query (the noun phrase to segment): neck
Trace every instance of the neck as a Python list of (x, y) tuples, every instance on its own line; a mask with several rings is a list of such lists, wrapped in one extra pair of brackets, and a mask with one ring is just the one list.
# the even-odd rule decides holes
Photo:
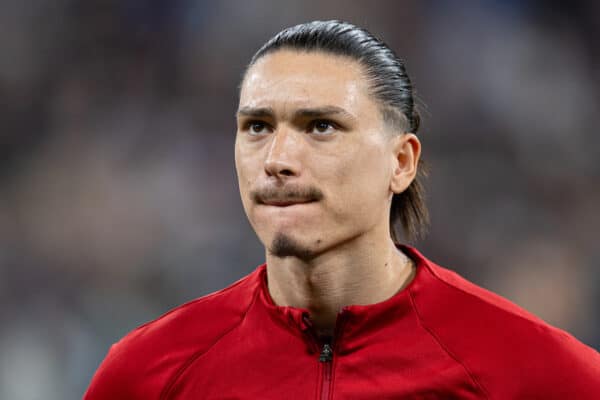
[(414, 266), (410, 259), (397, 248), (391, 240), (369, 240), (364, 237), (358, 237), (319, 255), (309, 261), (304, 261), (294, 257), (279, 258), (267, 253), (267, 276), (270, 295), (275, 303), (280, 306), (289, 306), (308, 309), (315, 328), (319, 333), (329, 335), (333, 333), (338, 312), (346, 305), (365, 305), (374, 304), (388, 299), (404, 288), (411, 281), (414, 274)]

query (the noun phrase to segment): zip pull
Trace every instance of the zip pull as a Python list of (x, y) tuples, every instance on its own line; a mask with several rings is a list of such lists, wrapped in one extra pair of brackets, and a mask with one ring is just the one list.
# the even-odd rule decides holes
[(319, 362), (325, 363), (327, 362), (331, 362), (333, 357), (333, 351), (331, 345), (327, 343), (324, 343), (320, 353), (319, 360)]

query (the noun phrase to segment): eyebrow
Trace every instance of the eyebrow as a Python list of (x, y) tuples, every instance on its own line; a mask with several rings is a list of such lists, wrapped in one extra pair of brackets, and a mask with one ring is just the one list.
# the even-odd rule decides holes
[(340, 107), (336, 106), (323, 106), (324, 107), (298, 109), (295, 113), (295, 117), (311, 118), (326, 117), (326, 116), (339, 115), (346, 118), (354, 120), (356, 119), (356, 117), (344, 109)]
[[(356, 117), (341, 107), (330, 105), (312, 108), (305, 108), (299, 109), (294, 112), (294, 118), (317, 118), (335, 115), (339, 115), (356, 121)], [(273, 109), (269, 107), (256, 108), (250, 107), (243, 107), (238, 110), (237, 115), (238, 117), (242, 116), (247, 117), (264, 118), (268, 117), (273, 118), (275, 114)]]
[(243, 116), (248, 117), (264, 118), (265, 117), (273, 117), (274, 113), (273, 109), (269, 107), (260, 108), (246, 107), (241, 107), (237, 112), (237, 117)]

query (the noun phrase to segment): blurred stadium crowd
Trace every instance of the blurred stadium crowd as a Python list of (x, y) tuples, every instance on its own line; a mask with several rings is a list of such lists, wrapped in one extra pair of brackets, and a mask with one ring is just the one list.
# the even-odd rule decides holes
[(416, 246), (433, 260), (514, 301), (599, 350), (600, 346), (600, 160), (600, 45), (600, 3), (592, 1), (481, 1), (382, 1), (377, 3), (334, 1), (135, 1), (10, 0), (0, 3), (0, 333), (0, 399), (79, 399), (110, 344), (138, 325), (183, 302), (219, 289), (253, 270), (264, 259), (263, 250), (247, 222), (239, 199), (233, 162), (237, 86), (246, 63), (262, 42), (284, 27), (309, 20), (339, 18), (364, 26), (385, 39), (405, 61), (422, 100), (424, 157), (432, 170), (427, 184), (432, 223), (430, 235)]

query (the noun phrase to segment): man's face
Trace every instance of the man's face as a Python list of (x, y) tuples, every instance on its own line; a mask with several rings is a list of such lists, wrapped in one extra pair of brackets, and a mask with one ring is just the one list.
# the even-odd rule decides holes
[(391, 137), (382, 119), (378, 105), (371, 96), (360, 64), (348, 58), (317, 52), (308, 53), (289, 50), (280, 50), (263, 57), (249, 69), (241, 88), (235, 149), (236, 166), (243, 205), (250, 222), (262, 242), (270, 253), (280, 257), (293, 256), (308, 260), (335, 246), (339, 245), (388, 225), (391, 196), (390, 183), (395, 157), (389, 143)]

